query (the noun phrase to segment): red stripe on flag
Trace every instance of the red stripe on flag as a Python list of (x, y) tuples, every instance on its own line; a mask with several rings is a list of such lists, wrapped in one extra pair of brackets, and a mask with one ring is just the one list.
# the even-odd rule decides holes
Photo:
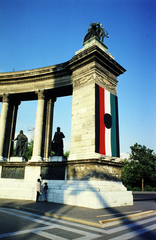
[(105, 145), (105, 132), (104, 117), (105, 112), (104, 97), (104, 89), (99, 86), (99, 96), (100, 108), (99, 106), (100, 112), (99, 110), (100, 114), (99, 112), (100, 118), (100, 132), (99, 141), (100, 139), (99, 148), (99, 153), (104, 155), (106, 154)]

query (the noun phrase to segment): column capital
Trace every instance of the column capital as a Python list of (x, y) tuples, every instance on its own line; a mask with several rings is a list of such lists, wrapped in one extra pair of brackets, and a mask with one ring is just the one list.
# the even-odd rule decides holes
[(8, 103), (9, 101), (9, 94), (7, 93), (3, 93), (2, 98), (2, 102), (5, 103), (3, 102)]
[(44, 90), (36, 90), (35, 92), (38, 96), (38, 100), (41, 99), (43, 99), (44, 101), (45, 97)]

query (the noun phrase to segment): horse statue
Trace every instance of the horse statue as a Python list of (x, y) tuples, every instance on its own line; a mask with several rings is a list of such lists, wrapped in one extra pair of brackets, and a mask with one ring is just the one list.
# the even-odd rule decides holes
[[(98, 21), (97, 23), (91, 23), (89, 29), (88, 28), (88, 33), (85, 35), (83, 43), (90, 39), (91, 38), (95, 36), (96, 37), (101, 41), (103, 42), (104, 41), (104, 37), (110, 38), (109, 37), (107, 30), (105, 35), (105, 31), (102, 25), (102, 23), (101, 25)], [(102, 41), (101, 39), (102, 37)]]

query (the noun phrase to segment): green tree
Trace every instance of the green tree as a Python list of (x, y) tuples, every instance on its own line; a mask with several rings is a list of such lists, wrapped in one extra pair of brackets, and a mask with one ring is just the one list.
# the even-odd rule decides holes
[[(68, 159), (70, 152), (71, 151), (66, 151), (63, 155)], [(54, 156), (55, 154), (55, 152), (51, 151), (51, 156)]]
[(144, 144), (142, 147), (141, 145), (136, 143), (135, 145), (130, 147), (131, 149), (130, 160), (125, 160), (125, 165), (123, 169), (122, 170), (122, 180), (125, 186), (129, 185), (129, 186), (133, 187), (137, 187), (141, 186), (143, 192), (145, 184), (155, 186), (156, 176), (156, 159), (155, 155), (151, 149), (145, 147)]
[(66, 151), (64, 154), (64, 155), (68, 160), (70, 152), (71, 151)]
[(33, 146), (33, 140), (32, 140), (28, 143), (28, 147), (25, 155), (26, 159), (30, 160), (32, 156)]
[(138, 186), (139, 186), (140, 181), (140, 177), (137, 172), (137, 166), (135, 162), (133, 161), (128, 161), (126, 158), (124, 161), (124, 167), (122, 169), (122, 181), (124, 185), (129, 189), (127, 190), (132, 190), (130, 189)]
[[(28, 144), (28, 146), (25, 156), (26, 159), (30, 160), (32, 156), (33, 148), (33, 140), (31, 140)], [(70, 152), (71, 151), (66, 151), (64, 154), (64, 156), (68, 159)], [(15, 145), (13, 148), (13, 156), (15, 152)], [(51, 156), (55, 155), (55, 154), (52, 150), (51, 152)]]

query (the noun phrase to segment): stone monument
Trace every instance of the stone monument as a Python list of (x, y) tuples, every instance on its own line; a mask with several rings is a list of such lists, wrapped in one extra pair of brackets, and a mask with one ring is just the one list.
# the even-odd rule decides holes
[[(35, 200), (36, 194), (34, 187), (36, 184), (36, 180), (41, 173), (44, 179), (48, 184), (48, 201), (91, 208), (97, 209), (98, 208), (132, 205), (133, 201), (132, 192), (128, 191), (123, 185), (121, 181), (121, 169), (123, 165), (120, 158), (118, 109), (117, 85), (118, 81), (117, 78), (126, 71), (122, 66), (115, 61), (113, 56), (108, 51), (108, 47), (103, 43), (104, 37), (108, 37), (108, 34), (100, 23), (92, 23), (89, 28), (83, 42), (83, 48), (77, 51), (74, 57), (67, 62), (52, 66), (36, 69), (17, 72), (3, 73), (0, 74), (0, 101), (2, 101), (2, 106), (0, 122), (0, 171), (1, 175), (0, 182), (0, 188), (3, 187), (0, 191), (0, 197)], [(27, 162), (11, 162), (10, 158), (12, 146), (10, 139), (14, 139), (18, 106), (22, 107), (22, 101), (28, 101), (31, 100), (37, 100), (36, 118), (33, 151), (31, 160)], [(54, 105), (57, 97), (72, 95), (72, 114), (70, 155), (68, 161), (51, 160), (51, 146)], [(3, 191), (10, 186), (10, 191)]]

